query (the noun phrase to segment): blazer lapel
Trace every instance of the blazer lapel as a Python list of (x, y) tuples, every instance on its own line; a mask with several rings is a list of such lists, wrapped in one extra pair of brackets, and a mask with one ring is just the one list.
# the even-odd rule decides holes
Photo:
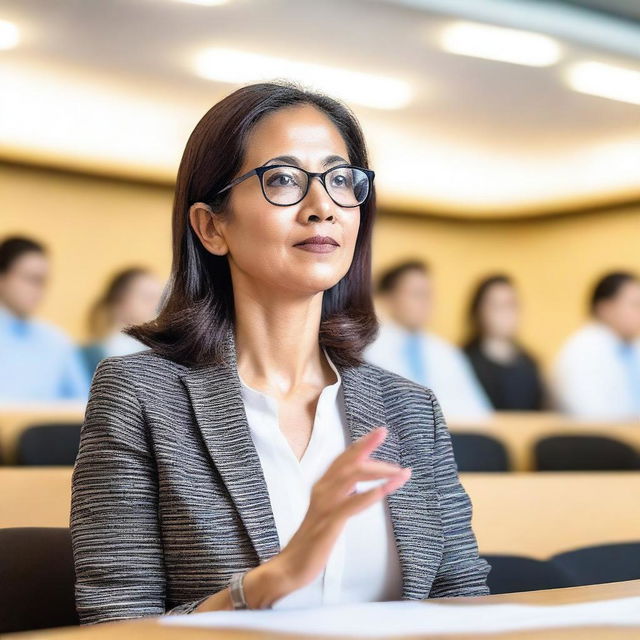
[(188, 390), (196, 420), (207, 449), (233, 501), (250, 538), (261, 563), (280, 552), (280, 545), (267, 487), (258, 454), (252, 439), (241, 394), (241, 386), (237, 371), (235, 346), (233, 331), (228, 332), (225, 345), (225, 364), (191, 368), (180, 376)]
[[(443, 543), (439, 499), (436, 492), (427, 488), (424, 481), (415, 470), (412, 476), (401, 488), (386, 496), (403, 578), (403, 599), (422, 599), (427, 597), (442, 557)], [(402, 446), (400, 429), (402, 425), (389, 425), (386, 421), (386, 413), (378, 368), (364, 366), (341, 370), (345, 400), (345, 407), (349, 429), (353, 440), (379, 426), (387, 426), (388, 436), (370, 457), (374, 459), (409, 467), (411, 456)]]
[[(236, 507), (261, 563), (280, 552), (280, 545), (267, 487), (259, 457), (252, 439), (241, 394), (241, 385), (238, 375), (234, 331), (230, 329), (225, 340), (225, 364), (194, 367), (179, 375), (188, 390), (197, 423), (208, 451)], [(441, 558), (442, 539), (436, 494), (425, 490), (413, 475), (406, 484), (387, 497), (403, 578), (403, 598), (425, 598)], [(347, 426), (353, 441), (379, 426), (388, 426), (387, 438), (372, 455), (373, 459), (404, 465), (399, 432), (386, 423), (385, 408), (377, 369), (369, 367), (344, 367), (337, 365), (342, 378)], [(441, 542), (433, 547), (426, 542), (434, 540)]]

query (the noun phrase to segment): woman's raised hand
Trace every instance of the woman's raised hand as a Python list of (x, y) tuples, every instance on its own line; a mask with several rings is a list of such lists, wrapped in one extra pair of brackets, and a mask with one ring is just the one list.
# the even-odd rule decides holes
[[(278, 556), (284, 564), (288, 578), (296, 589), (310, 583), (324, 568), (334, 544), (348, 518), (364, 510), (405, 484), (411, 474), (411, 469), (388, 463), (370, 459), (370, 455), (386, 438), (388, 431), (386, 427), (378, 427), (363, 436), (349, 446), (343, 453), (336, 457), (325, 473), (313, 486), (309, 506), (305, 517), (298, 530)], [(387, 481), (362, 492), (356, 492), (355, 487), (358, 482), (381, 480)]]
[[(333, 461), (325, 473), (313, 486), (308, 510), (299, 528), (282, 551), (264, 563), (248, 571), (244, 578), (245, 597), (250, 608), (267, 608), (281, 598), (313, 581), (325, 566), (332, 548), (348, 518), (362, 511), (403, 485), (411, 476), (411, 469), (388, 463), (373, 460), (368, 457), (386, 438), (387, 430), (384, 426), (371, 431), (353, 443)], [(228, 587), (210, 596), (197, 607), (195, 612), (233, 609)], [(381, 484), (362, 492), (355, 491), (356, 482), (387, 480)]]

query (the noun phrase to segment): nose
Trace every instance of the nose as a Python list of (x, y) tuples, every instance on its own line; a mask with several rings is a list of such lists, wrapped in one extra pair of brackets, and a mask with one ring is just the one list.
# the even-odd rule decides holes
[(314, 218), (315, 221), (327, 219), (332, 220), (335, 218), (336, 205), (330, 197), (320, 179), (317, 175), (312, 179), (307, 193), (305, 197), (301, 202), (300, 216), (305, 219)]

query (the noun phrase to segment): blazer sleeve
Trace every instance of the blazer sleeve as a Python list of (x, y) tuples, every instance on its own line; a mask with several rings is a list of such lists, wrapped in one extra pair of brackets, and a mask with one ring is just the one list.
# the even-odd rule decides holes
[(433, 392), (429, 389), (435, 425), (434, 469), (436, 486), (440, 499), (443, 525), (444, 547), (443, 557), (430, 591), (429, 598), (489, 595), (490, 591), (487, 582), (487, 578), (492, 566), (484, 559), (479, 556), (476, 538), (471, 526), (472, 514), (472, 503), (459, 478), (457, 465), (454, 456), (451, 439), (440, 405)]
[(70, 525), (75, 571), (75, 595), (80, 624), (93, 624), (121, 619), (189, 613), (209, 596), (183, 603), (165, 612), (165, 571), (158, 515), (158, 483), (155, 462), (147, 436), (144, 416), (132, 382), (119, 358), (107, 358), (100, 363), (93, 378), (81, 433), (79, 451), (73, 471)]

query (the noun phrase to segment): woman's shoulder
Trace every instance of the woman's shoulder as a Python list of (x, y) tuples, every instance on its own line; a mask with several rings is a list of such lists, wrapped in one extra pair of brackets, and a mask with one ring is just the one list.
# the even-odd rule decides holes
[(117, 376), (124, 376), (131, 379), (149, 382), (160, 379), (176, 378), (182, 373), (188, 370), (188, 367), (171, 360), (152, 349), (146, 349), (141, 351), (125, 355), (111, 356), (104, 358), (99, 362), (95, 375), (103, 378)]
[(419, 408), (431, 408), (435, 396), (432, 389), (392, 371), (377, 365), (368, 362), (360, 365), (363, 378), (380, 389), (385, 404), (391, 403), (395, 404), (402, 403), (406, 406), (415, 406)]

